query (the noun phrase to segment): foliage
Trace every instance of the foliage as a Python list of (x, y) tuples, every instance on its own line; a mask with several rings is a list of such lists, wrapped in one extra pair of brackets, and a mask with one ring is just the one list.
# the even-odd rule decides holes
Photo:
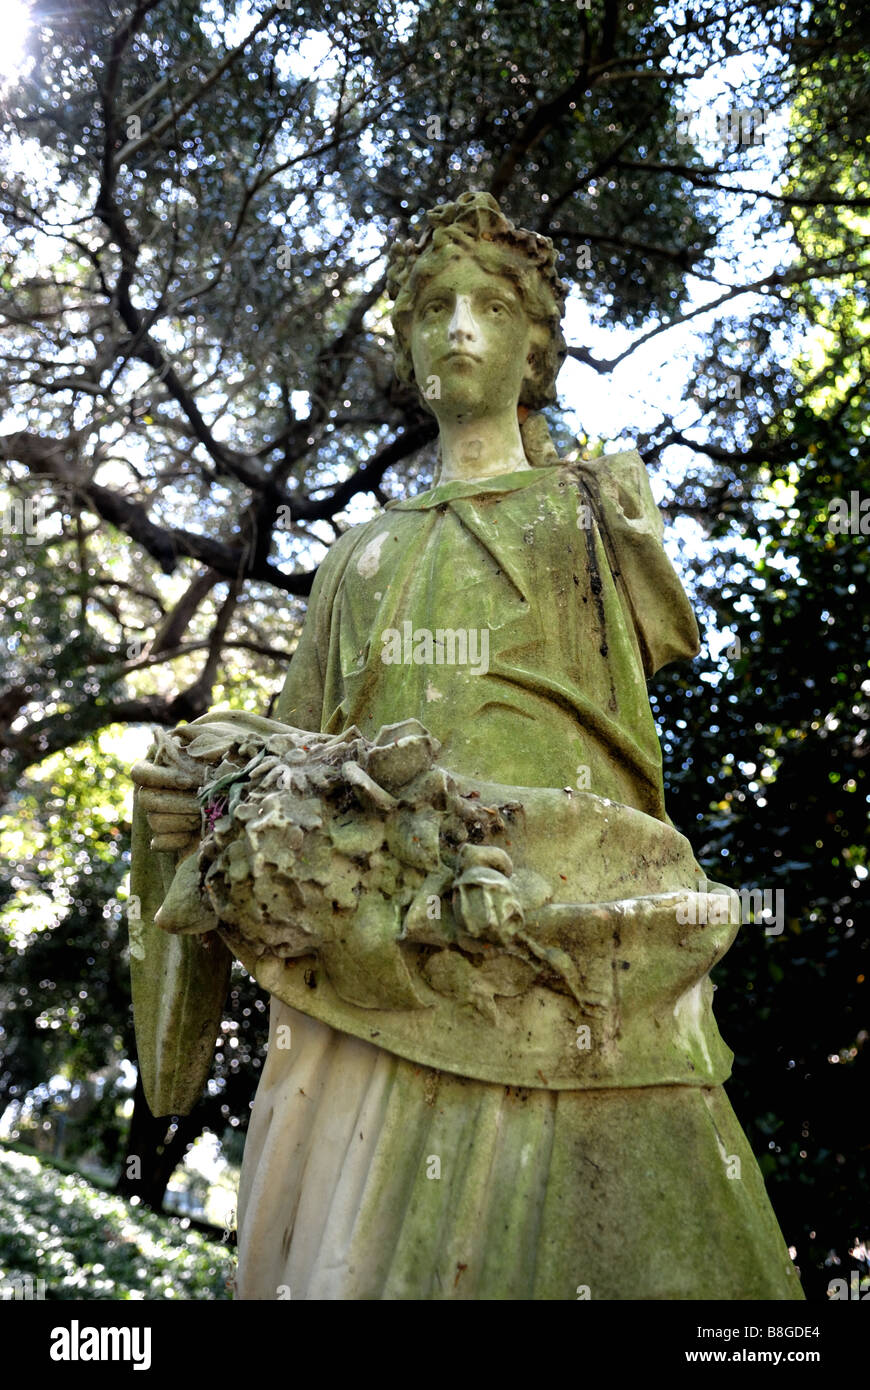
[(228, 1298), (234, 1269), (226, 1246), (185, 1227), (184, 1220), (168, 1220), (104, 1192), (77, 1174), (62, 1175), (36, 1158), (0, 1148), (0, 1286), (27, 1275), (43, 1280), (46, 1300), (115, 1300), (186, 1299), (211, 1300)]
[[(267, 1020), (265, 996), (239, 966), (235, 972), (208, 1093), (192, 1115), (168, 1132), (168, 1121), (139, 1123), (130, 1134), (120, 1108), (130, 1093), (121, 1062), (135, 1059), (130, 993), (128, 940), (124, 913), (129, 855), (131, 792), (127, 768), (106, 740), (93, 739), (44, 765), (18, 801), (18, 815), (0, 827), (0, 850), (10, 870), (0, 911), (0, 1112), (9, 1102), (28, 1103), (18, 1129), (56, 1120), (69, 1108), (62, 1093), (46, 1084), (54, 1076), (83, 1086), (99, 1078), (99, 1096), (87, 1107), (78, 1104), (63, 1132), (63, 1154), (68, 1158), (87, 1155), (104, 1166), (121, 1168), (121, 1190), (159, 1205), (165, 1185), (188, 1144), (207, 1126), (219, 1135), (246, 1128), (251, 1097), (264, 1048)], [(139, 1153), (143, 1168), (143, 1182), (126, 1182), (125, 1153)]]
[(9, 1101), (21, 1101), (34, 1086), (58, 1074), (70, 1083), (82, 1083), (101, 1072), (104, 1085), (100, 1102), (80, 1132), (81, 1142), (106, 1164), (120, 1160), (117, 1106), (122, 1094), (120, 1061), (132, 1052), (126, 932), (115, 895), (128, 867), (129, 831), (124, 822), (124, 806), (129, 797), (125, 768), (93, 739), (43, 766), (44, 777), (34, 778), (18, 801), (18, 816), (0, 832), (0, 846), (12, 873), (4, 885), (5, 902), (0, 912), (0, 939), (5, 947), (0, 972), (0, 1034), (3, 1044), (0, 1072), (0, 1109)]
[(767, 935), (761, 921), (747, 926), (715, 974), (719, 1025), (736, 1052), (732, 1096), (766, 1176), (779, 1218), (795, 1248), (808, 1292), (822, 1297), (831, 1258), (845, 1262), (850, 1248), (866, 1240), (870, 1137), (865, 1099), (870, 1083), (867, 904), (868, 786), (866, 754), (870, 685), (867, 541), (861, 534), (833, 534), (827, 526), (831, 496), (870, 495), (867, 456), (852, 445), (866, 430), (866, 413), (855, 406), (829, 420), (804, 408), (796, 413), (792, 440), (806, 452), (778, 508), (758, 523), (759, 537), (750, 562), (722, 548), (703, 591), (718, 628), (737, 635), (740, 653), (721, 664), (707, 654), (692, 672), (668, 672), (657, 684), (656, 706), (669, 725), (664, 744), (671, 815), (691, 838), (704, 869), (716, 880), (782, 893), (785, 921), (781, 935)]
[[(710, 644), (692, 673), (667, 672), (658, 684), (658, 711), (670, 724), (664, 747), (671, 812), (692, 838), (704, 867), (714, 878), (783, 893), (786, 926), (781, 936), (766, 935), (760, 922), (746, 928), (717, 972), (717, 1015), (737, 1054), (731, 1093), (766, 1175), (774, 1205), (796, 1253), (808, 1294), (821, 1297), (833, 1265), (866, 1248), (869, 1133), (865, 1098), (868, 1087), (868, 832), (867, 725), (870, 712), (870, 595), (867, 542), (870, 518), (840, 532), (832, 520), (839, 498), (853, 513), (870, 494), (865, 385), (870, 367), (867, 282), (861, 259), (867, 233), (868, 143), (855, 135), (866, 114), (867, 45), (853, 16), (839, 33), (840, 10), (821, 5), (813, 18), (814, 40), (790, 123), (792, 217), (797, 244), (818, 261), (842, 265), (838, 277), (809, 280), (792, 291), (792, 303), (814, 328), (792, 364), (791, 400), (778, 425), (779, 438), (755, 473), (740, 526), (724, 506), (713, 531), (720, 538), (696, 590), (708, 617), (708, 638), (725, 632), (738, 641), (714, 659)], [(858, 207), (814, 197), (832, 169), (841, 194), (859, 194)]]
[[(672, 507), (714, 521), (724, 507), (746, 511), (754, 466), (783, 445), (789, 400), (780, 347), (795, 325), (794, 290), (843, 275), (856, 250), (795, 243), (792, 219), (868, 205), (848, 184), (850, 148), (833, 123), (823, 166), (806, 143), (783, 154), (724, 138), (712, 151), (680, 128), (705, 76), (722, 83), (733, 110), (764, 109), (768, 125), (824, 86), (829, 104), (853, 93), (855, 65), (836, 67), (836, 38), (795, 5), (757, 2), (730, 14), (713, 0), (677, 7), (610, 1), (586, 9), (495, 0), (454, 8), (442, 0), (380, 7), (377, 23), (356, 3), (273, 5), (191, 0), (81, 1), (62, 8), (37, 2), (33, 66), (8, 93), (8, 171), (0, 190), (0, 239), (9, 260), (0, 290), (4, 314), (0, 457), (9, 463), (10, 500), (46, 511), (43, 527), (8, 526), (5, 584), (0, 584), (6, 688), (0, 697), (0, 790), (12, 791), (26, 767), (113, 721), (178, 723), (223, 698), (253, 708), (269, 702), (288, 657), (316, 562), (336, 534), (432, 466), (433, 421), (390, 377), (383, 252), (419, 212), (476, 184), (496, 193), (519, 222), (551, 235), (565, 258), (562, 271), (598, 326), (643, 329), (609, 362), (572, 343), (571, 357), (603, 378), (647, 341), (717, 305), (708, 351), (693, 376), (718, 381), (734, 355), (727, 312), (742, 311), (738, 348), (753, 379), (736, 407), (674, 403), (640, 440), (652, 463), (675, 441), (695, 454)], [(746, 248), (769, 238), (782, 252), (777, 269)], [(861, 48), (860, 25), (850, 18), (847, 39)]]

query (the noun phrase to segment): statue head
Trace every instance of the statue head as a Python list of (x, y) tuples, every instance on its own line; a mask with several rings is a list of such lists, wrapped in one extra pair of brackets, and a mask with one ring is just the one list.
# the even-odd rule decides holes
[[(517, 228), (502, 213), (493, 197), (485, 192), (467, 192), (457, 200), (427, 212), (426, 225), (419, 239), (396, 242), (389, 253), (388, 291), (395, 301), (392, 316), (395, 338), (395, 369), (400, 380), (415, 387), (424, 406), (437, 415), (426, 383), (416, 378), (412, 340), (421, 304), (426, 312), (427, 288), (435, 281), (449, 280), (453, 270), (479, 285), (491, 279), (494, 287), (502, 285), (523, 321), (520, 364), (513, 363), (517, 406), (530, 462), (552, 462), (552, 446), (543, 460), (532, 458), (526, 437), (534, 432), (526, 429), (528, 414), (556, 401), (555, 380), (567, 350), (561, 329), (566, 289), (555, 272), (556, 253), (550, 240), (533, 232)], [(515, 318), (511, 329), (502, 329), (506, 359), (519, 340)]]

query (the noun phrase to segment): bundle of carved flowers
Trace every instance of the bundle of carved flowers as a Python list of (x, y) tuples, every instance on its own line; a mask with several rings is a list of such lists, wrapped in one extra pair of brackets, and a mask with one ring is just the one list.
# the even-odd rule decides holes
[[(211, 768), (201, 794), (208, 829), (200, 850), (200, 880), (203, 892), (222, 924), (239, 932), (260, 953), (267, 950), (284, 958), (305, 954), (339, 937), (363, 900), (370, 894), (392, 903), (398, 928), (407, 909), (450, 886), (457, 848), (471, 836), (477, 838), (482, 812), (457, 795), (449, 777), (434, 764), (440, 746), (416, 720), (383, 729), (372, 743), (354, 728), (339, 736), (307, 735), (298, 731), (266, 738), (252, 751), (250, 739), (229, 749), (224, 742), (220, 761)], [(215, 754), (220, 745), (213, 737), (209, 745), (190, 744), (189, 755)]]

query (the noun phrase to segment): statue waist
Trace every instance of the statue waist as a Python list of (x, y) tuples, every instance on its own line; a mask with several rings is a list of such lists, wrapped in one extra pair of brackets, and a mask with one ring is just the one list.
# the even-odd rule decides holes
[(542, 964), (552, 952), (554, 969), (545, 983), (528, 977), (528, 966), (495, 947), (472, 959), (455, 947), (404, 947), (402, 956), (419, 1002), (408, 1008), (362, 1006), (350, 1001), (339, 972), (340, 994), (332, 962), (315, 955), (285, 960), (251, 946), (234, 929), (220, 928), (221, 938), (266, 990), (301, 1012), (415, 1063), (478, 1080), (523, 1088), (588, 1089), (678, 1084), (708, 1086), (726, 1081), (734, 1056), (721, 1039), (711, 1008), (713, 988), (707, 972), (729, 947), (735, 933), (735, 895), (718, 887), (715, 893), (688, 890), (578, 906), (547, 935), (557, 944), (542, 947)]

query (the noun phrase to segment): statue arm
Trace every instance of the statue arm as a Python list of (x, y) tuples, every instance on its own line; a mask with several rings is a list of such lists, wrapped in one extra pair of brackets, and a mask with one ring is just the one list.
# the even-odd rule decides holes
[(348, 532), (331, 546), (315, 577), (301, 634), (274, 712), (274, 718), (295, 727), (318, 732), (322, 730), (324, 715), (323, 707), (326, 667), (330, 637), (332, 612), (350, 548), (355, 538), (353, 532)]
[(680, 581), (661, 543), (665, 527), (650, 485), (647, 470), (637, 450), (632, 450), (578, 465), (578, 473), (597, 504), (603, 534), (621, 597), (628, 609), (638, 641), (646, 677), (650, 678), (663, 666), (677, 659), (693, 659), (700, 650), (699, 632), (693, 611)]
[[(134, 1018), (140, 1066), (149, 1106), (154, 1114), (187, 1113), (195, 1103), (210, 1073), (216, 1029), (220, 1025), (233, 956), (211, 929), (210, 913), (203, 910), (199, 895), (197, 857), (201, 826), (201, 810), (184, 771), (189, 761), (180, 751), (181, 769), (159, 766), (154, 760), (160, 746), (173, 743), (158, 734), (158, 744), (132, 772), (137, 785), (134, 807), (130, 931)], [(316, 576), (303, 629), (274, 717), (297, 728), (321, 731), (326, 656), (328, 652), (331, 612), (350, 543), (350, 532), (332, 547)], [(276, 723), (242, 712), (213, 711), (186, 727), (185, 735), (213, 732), (219, 743), (235, 727), (250, 727), (255, 734)], [(183, 928), (168, 920), (178, 917), (179, 904), (188, 907)]]
[(214, 1039), (222, 1017), (232, 966), (232, 955), (217, 937), (171, 936), (155, 925), (155, 918), (170, 887), (183, 851), (154, 849), (151, 828), (141, 785), (134, 795), (130, 898), (128, 909), (132, 995), (138, 1062), (148, 1104), (154, 1116), (190, 1113), (208, 1079), (214, 1055)]

